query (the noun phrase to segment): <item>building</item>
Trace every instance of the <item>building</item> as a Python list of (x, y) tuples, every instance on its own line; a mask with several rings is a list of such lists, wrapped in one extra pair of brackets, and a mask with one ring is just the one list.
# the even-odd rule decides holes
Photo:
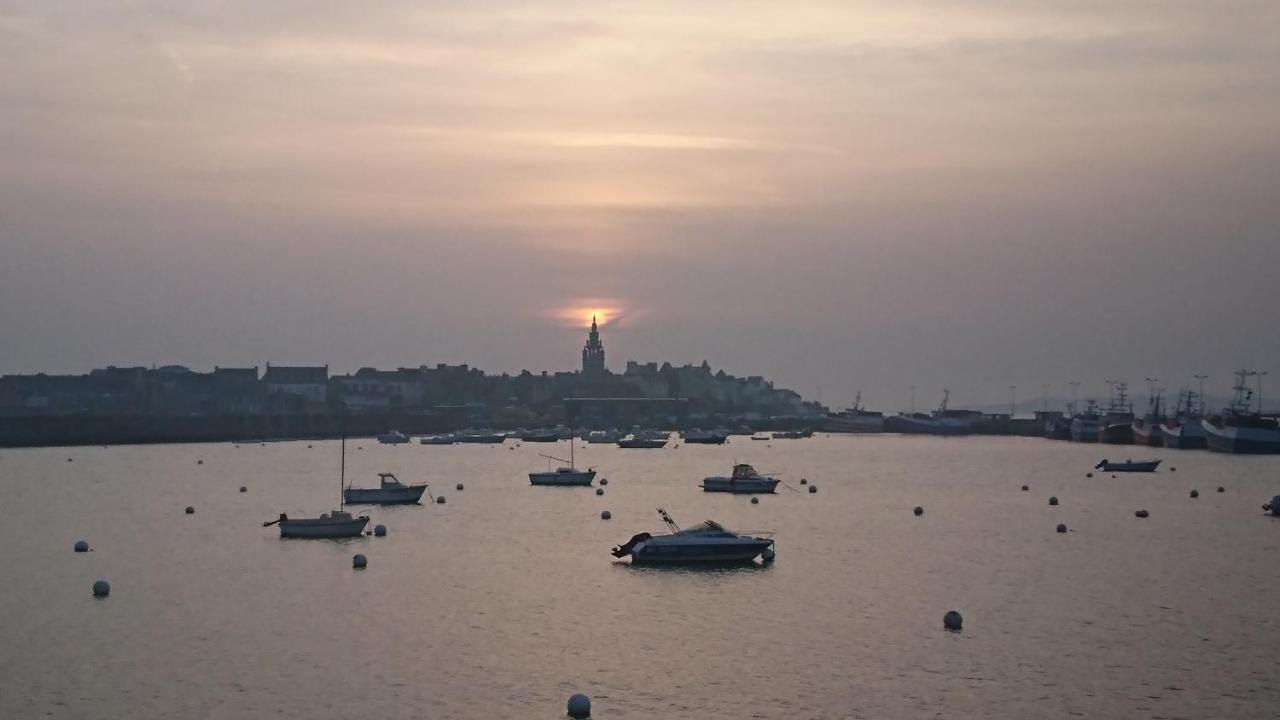
[(325, 407), (328, 399), (328, 366), (273, 366), (268, 362), (262, 381), (270, 398), (290, 400), (299, 399), (304, 407), (300, 409), (315, 409)]
[(605, 351), (599, 336), (596, 317), (593, 316), (587, 342), (582, 351), (582, 374), (591, 377), (598, 377), (607, 374), (605, 363)]

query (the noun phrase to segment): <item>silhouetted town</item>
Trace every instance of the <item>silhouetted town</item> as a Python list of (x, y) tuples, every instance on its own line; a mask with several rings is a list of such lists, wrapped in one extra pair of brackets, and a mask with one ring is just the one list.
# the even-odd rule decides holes
[(562, 424), (586, 428), (646, 426), (787, 428), (822, 415), (825, 408), (758, 376), (736, 377), (707, 364), (675, 366), (665, 363), (628, 361), (622, 374), (608, 370), (598, 328), (593, 320), (578, 371), (507, 374), (489, 374), (465, 364), (382, 370), (365, 367), (352, 374), (331, 374), (327, 366), (308, 366), (224, 367), (201, 373), (182, 366), (102, 368), (80, 375), (7, 375), (0, 378), (0, 444), (9, 446), (272, 439), (372, 435), (394, 428), (409, 433), (447, 432), (469, 427), (504, 429)]

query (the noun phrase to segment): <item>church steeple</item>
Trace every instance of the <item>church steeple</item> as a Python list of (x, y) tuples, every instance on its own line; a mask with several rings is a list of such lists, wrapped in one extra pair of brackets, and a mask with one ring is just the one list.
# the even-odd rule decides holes
[(586, 344), (582, 352), (582, 373), (592, 375), (606, 373), (604, 347), (600, 340), (596, 316), (593, 315), (591, 327)]

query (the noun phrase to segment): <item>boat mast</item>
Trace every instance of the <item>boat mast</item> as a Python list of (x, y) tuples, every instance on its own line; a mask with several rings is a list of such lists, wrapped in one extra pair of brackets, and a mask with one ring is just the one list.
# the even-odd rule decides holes
[(344, 507), (344, 499), (345, 501), (343, 490), (345, 487), (345, 435), (343, 435), (341, 441), (341, 454), (340, 477), (340, 512)]

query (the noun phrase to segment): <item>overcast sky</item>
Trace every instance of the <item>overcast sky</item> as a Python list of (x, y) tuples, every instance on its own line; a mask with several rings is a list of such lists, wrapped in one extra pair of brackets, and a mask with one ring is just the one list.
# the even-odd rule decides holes
[(831, 404), (845, 404), (860, 387), (871, 406), (899, 410), (914, 383), (919, 405), (934, 405), (946, 385), (957, 405), (1039, 395), (1044, 382), (1065, 397), (1069, 379), (1096, 395), (1108, 380), (1158, 376), (1175, 389), (1202, 371), (1221, 395), (1235, 366), (1280, 370), (1280, 3), (1189, 0), (718, 2), (316, 2), (0, 2), (0, 372), (79, 372), (108, 364), (246, 365), (328, 363), (333, 371), (465, 361), (493, 372), (576, 368), (589, 307), (609, 311), (603, 336), (612, 369), (629, 359), (709, 363), (739, 375), (760, 374)]

